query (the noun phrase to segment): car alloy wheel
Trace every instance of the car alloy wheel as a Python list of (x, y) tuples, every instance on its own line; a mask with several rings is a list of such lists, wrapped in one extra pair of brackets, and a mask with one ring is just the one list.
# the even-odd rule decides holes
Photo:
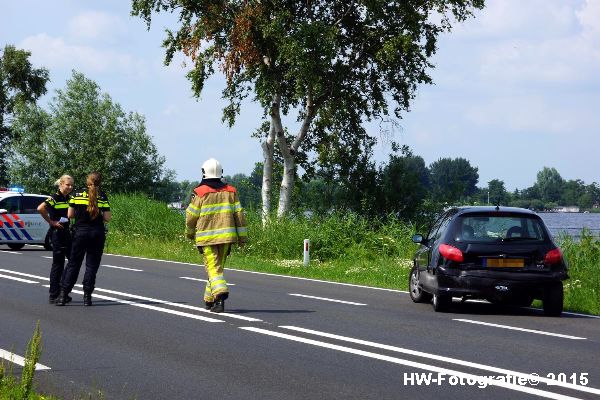
[(416, 267), (413, 267), (409, 276), (409, 293), (412, 300), (416, 303), (425, 303), (431, 301), (431, 295), (423, 290), (419, 285), (418, 271)]

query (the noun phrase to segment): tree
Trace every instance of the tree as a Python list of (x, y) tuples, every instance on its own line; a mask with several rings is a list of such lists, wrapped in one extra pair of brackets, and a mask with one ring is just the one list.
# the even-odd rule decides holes
[[(306, 146), (306, 142), (321, 143), (333, 127), (363, 136), (365, 132), (344, 129), (366, 121), (387, 117), (391, 98), (396, 118), (408, 109), (418, 84), (433, 82), (427, 71), (433, 67), (430, 59), (436, 50), (438, 34), (451, 30), (452, 17), (461, 22), (472, 14), (473, 8), (482, 8), (485, 0), (411, 0), (392, 2), (382, 0), (360, 1), (330, 0), (293, 1), (287, 0), (214, 1), (178, 2), (170, 0), (132, 0), (132, 14), (143, 18), (150, 27), (152, 12), (178, 12), (181, 25), (176, 32), (169, 30), (163, 44), (166, 49), (166, 64), (170, 63), (175, 53), (181, 51), (192, 60), (193, 66), (188, 75), (195, 95), (199, 96), (206, 80), (213, 73), (217, 63), (227, 78), (223, 94), (230, 104), (224, 108), (223, 118), (231, 127), (240, 111), (242, 100), (251, 95), (263, 106), (265, 125), (260, 129), (264, 162), (262, 190), (263, 216), (269, 215), (273, 160), (276, 142), (283, 159), (284, 171), (279, 194), (278, 215), (283, 215), (289, 210), (299, 156), (320, 150)], [(300, 128), (292, 135), (287, 134), (281, 116), (295, 112)], [(314, 120), (321, 120), (323, 129), (311, 130)], [(349, 125), (339, 119), (339, 115), (348, 115)]]
[(406, 146), (402, 151), (401, 155), (390, 155), (389, 163), (380, 170), (381, 183), (385, 207), (385, 212), (394, 212), (406, 219), (414, 217), (419, 209), (423, 201), (426, 197), (429, 183), (429, 172), (422, 157), (413, 155)]
[(430, 179), (432, 200), (439, 203), (454, 203), (463, 200), (477, 192), (477, 184), (479, 176), (477, 167), (472, 167), (467, 159), (461, 158), (449, 159), (451, 158), (441, 158), (430, 165)]
[(14, 137), (14, 132), (11, 127), (15, 108), (22, 104), (33, 103), (40, 97), (46, 93), (46, 84), (49, 80), (48, 71), (44, 68), (34, 68), (29, 61), (31, 53), (26, 51), (17, 49), (13, 46), (8, 45), (1, 51), (0, 62), (0, 186), (8, 184), (7, 163), (6, 164), (8, 150)]
[(102, 94), (98, 85), (80, 73), (74, 72), (72, 78), (67, 81), (65, 90), (57, 90), (48, 112), (34, 105), (19, 107), (13, 125), (18, 138), (14, 143), (14, 153), (10, 159), (10, 174), (13, 179), (23, 184), (31, 191), (46, 192), (50, 190), (55, 179), (66, 172), (72, 175), (78, 187), (84, 185), (86, 175), (93, 170), (102, 171), (106, 189), (113, 192), (141, 192), (160, 195), (156, 184), (173, 175), (172, 171), (163, 171), (164, 157), (160, 157), (150, 137), (146, 134), (144, 117), (136, 113), (125, 113), (119, 104), (113, 102), (108, 94)]
[(545, 203), (553, 202), (554, 203), (559, 202), (563, 188), (564, 183), (563, 179), (555, 168), (544, 167), (542, 170), (537, 173), (537, 180), (535, 185), (538, 189), (541, 196), (541, 200)]
[(509, 195), (504, 186), (504, 182), (498, 179), (494, 179), (489, 181), (487, 190), (489, 194), (489, 200), (491, 204), (500, 205), (508, 205)]

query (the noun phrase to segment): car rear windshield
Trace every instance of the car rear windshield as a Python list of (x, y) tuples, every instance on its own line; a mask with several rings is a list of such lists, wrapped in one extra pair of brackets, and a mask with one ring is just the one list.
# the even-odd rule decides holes
[(546, 230), (540, 218), (534, 215), (514, 214), (504, 214), (494, 213), (492, 214), (466, 214), (459, 216), (454, 227), (453, 236), (457, 242), (509, 242), (513, 241), (532, 242), (539, 242), (547, 240), (547, 235)]

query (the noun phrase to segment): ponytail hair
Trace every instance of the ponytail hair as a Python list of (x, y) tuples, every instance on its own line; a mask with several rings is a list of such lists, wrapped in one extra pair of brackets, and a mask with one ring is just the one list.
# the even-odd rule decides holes
[(64, 174), (58, 179), (53, 183), (57, 186), (59, 186), (64, 183), (68, 180), (74, 181), (73, 180), (73, 179), (70, 175)]
[(98, 216), (100, 212), (98, 205), (98, 197), (100, 185), (101, 185), (102, 177), (100, 173), (95, 171), (89, 174), (86, 180), (86, 184), (88, 188), (88, 202), (87, 211), (90, 216), (92, 220)]

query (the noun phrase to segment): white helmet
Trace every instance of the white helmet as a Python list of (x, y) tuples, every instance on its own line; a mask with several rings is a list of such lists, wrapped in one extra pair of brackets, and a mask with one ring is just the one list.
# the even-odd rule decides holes
[(210, 158), (203, 163), (202, 168), (203, 177), (208, 179), (213, 178), (222, 178), (223, 173), (223, 169), (219, 161), (213, 158)]

